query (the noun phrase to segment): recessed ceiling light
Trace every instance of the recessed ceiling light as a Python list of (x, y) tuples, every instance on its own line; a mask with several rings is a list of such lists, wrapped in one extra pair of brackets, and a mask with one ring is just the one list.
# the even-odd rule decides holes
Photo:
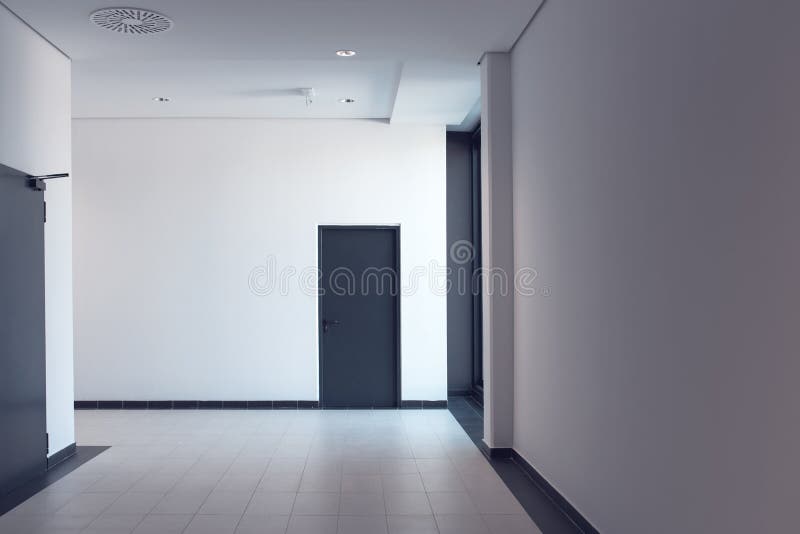
[(356, 102), (356, 100), (352, 98), (341, 98), (343, 99), (339, 99), (339, 101), (340, 103), (351, 104)]
[(163, 103), (169, 102), (172, 100), (168, 97), (153, 97), (152, 101)]
[(344, 57), (351, 57), (356, 55), (356, 52), (353, 50), (338, 50), (336, 53), (337, 56)]

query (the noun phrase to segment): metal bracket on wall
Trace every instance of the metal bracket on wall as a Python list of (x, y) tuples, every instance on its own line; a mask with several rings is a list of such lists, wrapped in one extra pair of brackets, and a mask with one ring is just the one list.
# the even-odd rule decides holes
[(60, 174), (56, 174), (36, 176), (27, 175), (27, 183), (29, 187), (35, 191), (46, 191), (46, 185), (45, 181), (50, 179), (63, 178), (69, 177), (69, 173), (62, 173)]

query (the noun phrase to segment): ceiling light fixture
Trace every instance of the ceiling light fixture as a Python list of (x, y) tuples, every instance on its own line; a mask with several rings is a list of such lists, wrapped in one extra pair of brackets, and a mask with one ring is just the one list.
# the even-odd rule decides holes
[(352, 57), (356, 55), (356, 52), (353, 50), (338, 50), (336, 53), (337, 56), (342, 57)]
[(356, 102), (356, 100), (352, 98), (343, 98), (338, 100), (341, 103), (347, 104), (351, 104)]
[(158, 96), (160, 97), (153, 97), (153, 101), (161, 103), (166, 103), (171, 101), (172, 100), (168, 97), (162, 97)]

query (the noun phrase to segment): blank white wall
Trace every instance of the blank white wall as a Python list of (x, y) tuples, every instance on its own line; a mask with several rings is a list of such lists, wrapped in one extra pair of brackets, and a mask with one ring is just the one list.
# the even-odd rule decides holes
[[(30, 174), (45, 174), (70, 172), (70, 61), (0, 4), (0, 126), (0, 163)], [(45, 283), (47, 431), (50, 439), (50, 453), (55, 453), (74, 442), (73, 396), (72, 278), (71, 239), (72, 225), (71, 184), (68, 179), (48, 187), (45, 198), (48, 203), (49, 219), (45, 227)]]
[(30, 174), (62, 173), (69, 170), (70, 156), (70, 60), (53, 47), (0, 3), (0, 66), (3, 74), (0, 78), (0, 163)]
[(559, 0), (548, 2), (513, 52), (515, 260), (518, 266), (534, 265), (551, 297), (516, 297), (514, 446), (602, 532), (629, 533), (787, 532), (795, 530), (800, 441), (800, 357), (800, 244), (798, 240), (800, 185), (800, 73), (795, 52), (800, 46), (800, 4), (785, 1), (760, 5), (738, 0), (648, 2)]
[[(299, 271), (317, 265), (317, 226), (321, 224), (399, 224), (401, 228), (401, 276), (405, 282), (414, 266), (446, 265), (445, 184), (445, 132), (443, 127), (394, 125), (373, 121), (177, 119), (74, 120), (74, 165), (76, 321), (76, 398), (85, 400), (106, 399), (318, 399), (317, 297), (300, 291), (295, 274), (285, 295), (258, 296), (248, 288), (249, 273), (273, 256), (279, 269), (289, 266)], [(401, 297), (402, 395), (404, 399), (446, 399), (446, 297), (423, 279), (419, 290)]]

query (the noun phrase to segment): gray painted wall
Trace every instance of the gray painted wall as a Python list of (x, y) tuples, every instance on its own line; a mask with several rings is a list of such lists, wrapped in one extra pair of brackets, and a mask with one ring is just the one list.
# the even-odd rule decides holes
[(515, 264), (534, 266), (550, 296), (516, 297), (514, 446), (600, 530), (611, 534), (795, 532), (800, 468), (800, 281), (800, 106), (799, 3), (781, 0), (761, 4), (739, 0), (674, 0), (666, 2), (557, 0), (548, 2), (512, 53)]
[[(451, 287), (458, 287), (459, 278), (471, 280), (471, 263), (463, 264), (456, 261), (450, 251), (460, 241), (473, 242), (472, 231), (471, 156), (471, 134), (465, 133), (447, 132), (447, 232), (449, 280)], [(452, 290), (448, 293), (447, 306), (447, 334), (448, 392), (462, 392), (470, 390), (472, 386), (472, 374), (473, 299), (471, 294)]]

